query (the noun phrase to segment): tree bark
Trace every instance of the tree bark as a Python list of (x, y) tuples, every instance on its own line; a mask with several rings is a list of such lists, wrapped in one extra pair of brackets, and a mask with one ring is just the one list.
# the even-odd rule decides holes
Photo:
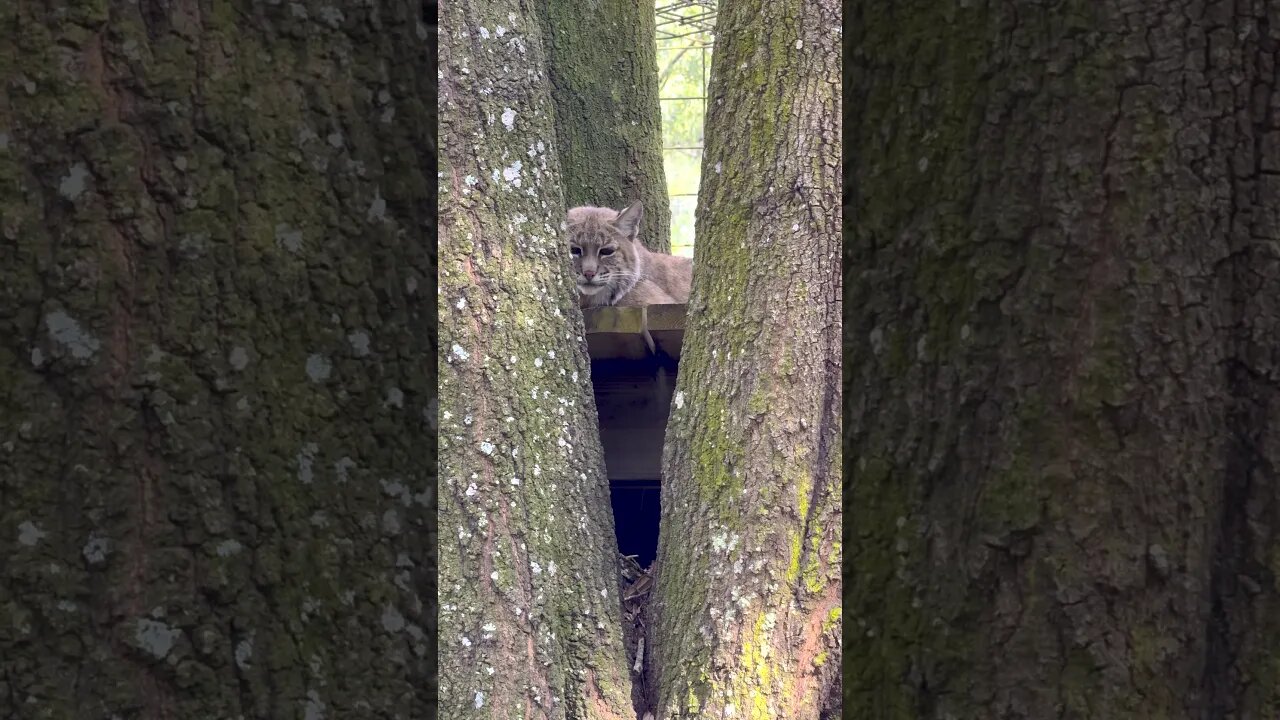
[(814, 718), (839, 716), (840, 614), (839, 478), (840, 458), (840, 246), (839, 5), (832, 0), (775, 2), (727, 0), (719, 6), (698, 227), (694, 285), (663, 462), (663, 509), (656, 596), (651, 611), (652, 678), (658, 717)]
[(424, 19), (410, 10), (304, 4), (303, 3), (7, 3), (0, 29), (0, 455), (0, 713), (4, 718), (423, 717), (434, 712), (431, 566), (434, 478), (426, 467), (428, 399), (435, 392), (425, 325), (432, 308), (427, 288), (435, 272), (425, 236), (434, 197), (421, 168), (431, 165), (431, 62)]
[(561, 181), (566, 206), (593, 205), (621, 209), (640, 199), (645, 211), (640, 233), (641, 242), (651, 250), (670, 253), (670, 209), (664, 170), (655, 32), (655, 10), (652, 3), (635, 0), (599, 0), (586, 4), (577, 0), (537, 0), (536, 5), (544, 32), (555, 113), (555, 135), (561, 163)]
[(854, 716), (890, 718), (1262, 718), (1280, 713), (1280, 611), (1277, 465), (1280, 461), (1280, 257), (1280, 152), (1276, 72), (1280, 3), (1070, 3), (1064, 6), (919, 2), (855, 2), (849, 25), (849, 203), (846, 397), (850, 413), (846, 454), (851, 492), (845, 606), (847, 628), (860, 644), (847, 658), (845, 708)]
[(442, 11), (440, 267), (440, 468), (441, 472), (440, 675), (442, 718), (634, 718), (621, 629), (617, 552), (580, 312), (576, 303), (561, 227), (564, 214), (548, 77), (538, 21), (516, 0), (464, 0), (446, 4)]

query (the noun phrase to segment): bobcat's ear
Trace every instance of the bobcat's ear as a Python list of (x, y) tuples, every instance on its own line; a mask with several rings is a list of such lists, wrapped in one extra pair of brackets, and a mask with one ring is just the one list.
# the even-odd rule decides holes
[(643, 214), (642, 205), (640, 201), (636, 201), (620, 213), (614, 221), (613, 224), (623, 235), (633, 240), (637, 238), (640, 224)]

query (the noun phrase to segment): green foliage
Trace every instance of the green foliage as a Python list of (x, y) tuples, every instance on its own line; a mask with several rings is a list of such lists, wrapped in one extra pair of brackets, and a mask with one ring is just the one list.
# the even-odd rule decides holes
[[(693, 31), (694, 26), (675, 25), (666, 27), (670, 34), (684, 36), (664, 39), (659, 32), (657, 55), (662, 112), (663, 156), (666, 180), (671, 202), (671, 241), (673, 253), (691, 256), (694, 242), (694, 216), (700, 180), (706, 88), (710, 75), (713, 38), (710, 33)], [(690, 21), (708, 11), (704, 6), (691, 5), (671, 12)], [(660, 8), (671, 0), (657, 0), (656, 7)]]

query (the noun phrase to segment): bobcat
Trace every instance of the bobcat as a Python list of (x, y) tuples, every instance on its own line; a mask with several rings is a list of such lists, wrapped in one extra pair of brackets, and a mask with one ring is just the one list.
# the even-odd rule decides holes
[(580, 306), (585, 308), (606, 305), (635, 306), (670, 303), (687, 303), (690, 295), (692, 268), (692, 259), (649, 251), (638, 241), (638, 233), (643, 211), (641, 203), (637, 201), (621, 212), (606, 208), (583, 206), (570, 209), (567, 214), (568, 235)]

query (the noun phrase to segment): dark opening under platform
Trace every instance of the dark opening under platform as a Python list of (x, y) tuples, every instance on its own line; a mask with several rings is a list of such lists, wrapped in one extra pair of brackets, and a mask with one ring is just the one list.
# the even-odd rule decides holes
[(591, 360), (592, 380), (620, 550), (624, 555), (636, 555), (642, 567), (649, 565), (656, 555), (660, 506), (660, 484), (662, 449), (683, 339), (686, 308), (685, 304), (641, 307), (603, 307), (584, 310), (587, 343)]

